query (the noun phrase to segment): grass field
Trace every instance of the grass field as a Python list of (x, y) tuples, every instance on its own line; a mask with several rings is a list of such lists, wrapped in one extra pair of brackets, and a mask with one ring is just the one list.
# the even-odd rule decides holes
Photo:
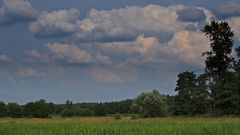
[(41, 119), (9, 119), (11, 118), (0, 119), (0, 135), (240, 135), (240, 118), (167, 118), (145, 119), (131, 120), (130, 118), (126, 117), (120, 120), (115, 120), (110, 117), (106, 117), (100, 118), (94, 117), (92, 118), (63, 118)]

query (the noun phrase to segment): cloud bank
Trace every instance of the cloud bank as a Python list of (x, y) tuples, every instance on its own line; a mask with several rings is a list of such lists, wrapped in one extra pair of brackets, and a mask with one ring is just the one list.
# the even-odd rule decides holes
[[(143, 7), (137, 6), (131, 6), (123, 8), (108, 10), (99, 10), (93, 9), (89, 11), (86, 17), (81, 20), (79, 18), (79, 12), (77, 9), (61, 10), (54, 11), (50, 12), (45, 11), (40, 14), (35, 22), (32, 22), (29, 26), (30, 31), (35, 35), (39, 37), (57, 37), (70, 36), (77, 40), (82, 41), (86, 41), (90, 42), (95, 41), (110, 41), (131, 40), (135, 38), (139, 35), (143, 33), (148, 36), (158, 36), (158, 38), (164, 37), (164, 39), (170, 36), (175, 33), (183, 30), (187, 28), (191, 25), (198, 29), (198, 23), (206, 22), (206, 20), (210, 18), (211, 14), (209, 10), (202, 8), (190, 8), (183, 5), (176, 5), (165, 7), (163, 6), (151, 4)], [(186, 16), (185, 13), (189, 13)]]
[[(80, 9), (76, 9), (72, 8), (38, 12), (30, 3), (24, 0), (5, 0), (0, 10), (0, 25), (6, 25), (19, 22), (29, 22), (29, 30), (35, 37), (46, 41), (45, 45), (40, 49), (34, 49), (25, 51), (26, 58), (20, 64), (18, 75), (24, 77), (42, 77), (48, 73), (47, 68), (42, 71), (39, 67), (47, 66), (61, 69), (61, 71), (68, 70), (67, 73), (78, 74), (84, 74), (101, 83), (105, 82), (122, 83), (125, 81), (136, 80), (137, 76), (146, 70), (154, 72), (160, 70), (164, 72), (185, 70), (185, 67), (190, 67), (197, 70), (203, 67), (204, 63), (202, 53), (209, 49), (209, 41), (201, 31), (202, 27), (208, 22), (217, 17), (226, 19), (235, 32), (236, 37), (240, 38), (240, 30), (239, 3), (235, 2), (229, 2), (224, 5), (220, 5), (212, 11), (204, 7), (200, 7), (180, 5), (163, 6), (151, 4), (144, 6), (129, 6), (121, 8), (106, 10), (91, 9), (86, 16), (80, 19)], [(11, 61), (11, 59), (5, 55), (0, 55), (0, 61)], [(40, 66), (37, 68), (30, 67), (35, 64)], [(64, 37), (60, 41), (58, 37)], [(43, 38), (51, 38), (51, 40), (45, 39)], [(21, 68), (21, 64), (26, 66)], [(77, 70), (73, 73), (72, 69)]]
[(70, 9), (68, 10), (60, 10), (49, 12), (45, 11), (41, 13), (40, 14), (35, 22), (30, 23), (29, 28), (30, 32), (32, 32), (35, 36), (42, 37), (54, 37), (65, 36), (71, 34), (76, 28), (76, 24), (75, 26), (76, 20), (79, 16), (80, 12), (76, 9)]
[(28, 22), (34, 20), (38, 14), (38, 12), (28, 1), (24, 0), (3, 0), (3, 4), (0, 8), (0, 25), (9, 25), (21, 22)]

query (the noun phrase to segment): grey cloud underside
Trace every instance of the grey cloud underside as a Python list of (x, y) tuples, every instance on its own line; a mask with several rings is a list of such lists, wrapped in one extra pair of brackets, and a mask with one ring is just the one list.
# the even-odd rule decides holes
[(237, 1), (226, 1), (225, 3), (217, 6), (212, 9), (212, 10), (216, 16), (220, 19), (225, 19), (231, 17), (240, 16), (240, 3)]
[[(131, 40), (135, 38), (139, 35), (143, 33), (148, 36), (157, 36), (165, 42), (164, 39), (170, 39), (173, 33), (180, 31), (190, 24), (197, 26), (197, 21), (193, 22), (181, 22), (178, 18), (178, 12), (187, 8), (188, 8), (182, 5), (177, 5), (173, 6), (165, 7), (158, 5), (148, 5), (143, 7), (137, 6), (133, 6), (124, 8), (108, 10), (91, 10), (84, 19), (80, 20), (78, 19), (79, 13), (78, 9), (60, 10), (49, 12), (45, 12), (41, 13), (35, 22), (30, 23), (29, 28), (32, 33), (38, 37), (56, 37), (69, 36), (78, 41), (87, 41), (91, 42), (96, 41), (101, 41), (107, 42), (114, 41)], [(203, 11), (199, 9), (201, 14), (200, 13), (201, 20), (198, 16), (199, 21), (204, 20), (206, 17)]]
[(2, 6), (0, 8), (0, 25), (9, 25), (22, 22), (27, 22), (34, 21), (38, 14), (38, 12), (28, 1), (22, 0), (3, 0)]
[(178, 19), (182, 21), (197, 22), (201, 21), (206, 19), (206, 16), (203, 10), (201, 9), (200, 9), (193, 7), (189, 7), (191, 8), (186, 8), (177, 12), (178, 16)]
[(80, 13), (79, 12), (77, 9), (70, 9), (68, 10), (61, 10), (49, 12), (45, 11), (39, 14), (36, 21), (30, 23), (29, 28), (30, 32), (32, 32), (35, 36), (40, 37), (59, 37), (71, 35), (76, 29), (76, 24), (77, 18), (78, 18)]

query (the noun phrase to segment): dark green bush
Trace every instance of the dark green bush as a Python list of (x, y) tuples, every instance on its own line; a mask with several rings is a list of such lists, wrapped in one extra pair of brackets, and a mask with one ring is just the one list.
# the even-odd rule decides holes
[(131, 117), (132, 120), (136, 120), (140, 118), (140, 116), (136, 114), (133, 114)]
[(116, 120), (120, 120), (122, 117), (122, 115), (118, 113), (114, 115), (114, 119)]

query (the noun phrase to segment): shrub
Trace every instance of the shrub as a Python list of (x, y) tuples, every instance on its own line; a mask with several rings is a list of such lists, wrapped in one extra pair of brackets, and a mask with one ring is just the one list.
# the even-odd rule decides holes
[(4, 102), (0, 102), (0, 117), (6, 117), (7, 115), (7, 107), (5, 103)]
[(7, 107), (7, 113), (9, 117), (16, 118), (20, 118), (24, 116), (24, 112), (22, 106), (21, 106), (16, 103), (9, 103)]
[(140, 116), (136, 114), (133, 114), (131, 117), (132, 121), (133, 120), (139, 119)]
[(146, 92), (142, 93), (135, 99), (133, 104), (134, 108), (138, 108), (138, 109), (143, 117), (161, 117), (165, 116), (167, 112), (167, 108), (164, 96), (160, 94), (157, 90), (153, 90), (152, 92)]
[(121, 114), (118, 113), (114, 115), (114, 119), (116, 120), (120, 120), (122, 118)]

